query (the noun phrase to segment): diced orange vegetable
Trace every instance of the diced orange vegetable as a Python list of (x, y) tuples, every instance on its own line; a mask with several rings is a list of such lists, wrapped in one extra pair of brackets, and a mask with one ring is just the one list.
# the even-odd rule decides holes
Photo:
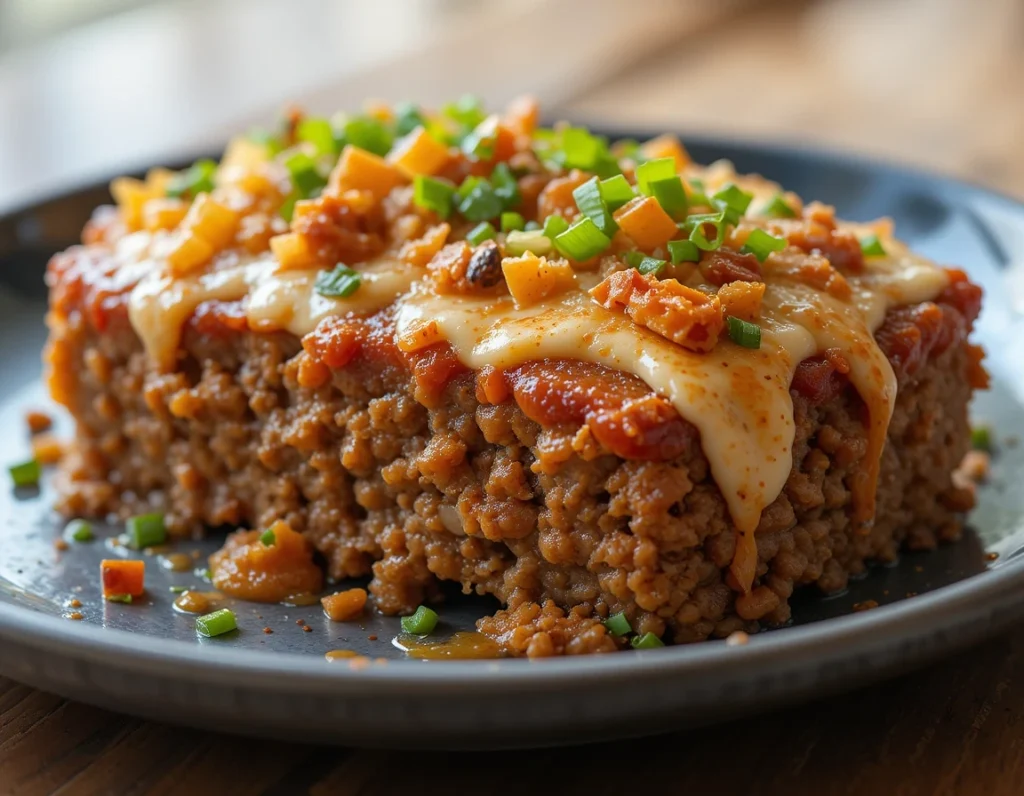
[(655, 197), (642, 196), (634, 198), (614, 213), (614, 218), (624, 233), (629, 236), (640, 249), (649, 252), (660, 247), (664, 247), (667, 242), (680, 234), (676, 223), (661, 206)]
[(761, 282), (734, 281), (721, 286), (717, 294), (722, 306), (723, 313), (728, 316), (734, 316), (749, 321), (755, 321), (759, 315), (762, 301), (766, 286)]
[(395, 187), (405, 181), (402, 173), (395, 167), (377, 155), (350, 145), (343, 150), (338, 163), (332, 171), (329, 180), (329, 192), (340, 194), (346, 190), (354, 189), (370, 191), (378, 201), (382, 199)]
[(192, 230), (194, 234), (206, 240), (217, 251), (226, 247), (233, 239), (239, 223), (240, 217), (237, 212), (214, 200), (206, 193), (202, 193), (195, 199), (183, 223)]
[(284, 269), (299, 269), (315, 267), (319, 262), (316, 254), (305, 235), (293, 232), (275, 236), (270, 239), (270, 248), (281, 264)]
[(361, 588), (354, 588), (323, 597), (321, 601), (325, 614), (333, 621), (343, 622), (353, 620), (362, 614), (367, 600), (367, 592)]
[(121, 213), (122, 219), (129, 230), (133, 231), (141, 228), (143, 216), (143, 208), (146, 202), (151, 198), (145, 183), (139, 180), (128, 177), (120, 177), (113, 180), (110, 185), (110, 191)]
[(418, 351), (442, 341), (443, 337), (436, 321), (431, 320), (413, 326), (397, 337), (396, 343), (398, 348), (407, 353)]
[(449, 160), (449, 152), (447, 147), (438, 141), (420, 126), (398, 141), (394, 146), (387, 160), (411, 178), (417, 175), (433, 175), (440, 171)]
[(120, 559), (108, 560), (101, 560), (100, 569), (103, 596), (108, 597), (122, 595), (140, 596), (144, 593), (145, 561)]
[(25, 420), (30, 432), (34, 434), (47, 430), (52, 427), (53, 421), (50, 415), (40, 410), (29, 410), (25, 415)]
[(450, 227), (446, 222), (431, 227), (420, 237), (412, 240), (406, 241), (399, 252), (399, 256), (402, 261), (411, 266), (425, 267), (437, 253), (444, 246), (451, 231)]
[(41, 434), (33, 438), (32, 445), (33, 457), (39, 462), (44, 465), (52, 465), (58, 463), (64, 455), (64, 444), (56, 437), (51, 434)]
[(502, 260), (502, 268), (509, 291), (518, 306), (527, 306), (538, 302), (548, 297), (572, 288), (576, 286), (576, 278), (572, 269), (566, 261), (562, 260), (549, 261), (528, 252), (520, 257), (507, 257)]
[(648, 159), (654, 159), (670, 157), (674, 159), (677, 172), (683, 170), (691, 161), (690, 157), (677, 137), (671, 134), (664, 134), (642, 144), (640, 150), (643, 156)]
[(161, 230), (172, 230), (180, 224), (188, 212), (188, 204), (180, 199), (172, 198), (158, 198), (148, 201), (143, 207), (143, 227), (150, 232)]
[(221, 159), (219, 169), (226, 171), (236, 169), (244, 173), (253, 171), (268, 160), (266, 146), (245, 136), (239, 136), (229, 142)]
[(578, 214), (578, 209), (572, 192), (592, 176), (579, 170), (573, 170), (567, 175), (550, 180), (539, 194), (537, 202), (538, 206), (538, 217), (543, 219), (550, 215), (559, 215), (571, 222)]
[(539, 104), (536, 98), (529, 96), (522, 96), (512, 101), (508, 106), (503, 121), (505, 125), (517, 134), (531, 137), (536, 128), (539, 117)]
[(206, 240), (190, 232), (180, 234), (177, 245), (167, 254), (167, 261), (173, 276), (183, 276), (203, 266), (211, 259), (215, 252), (213, 246)]

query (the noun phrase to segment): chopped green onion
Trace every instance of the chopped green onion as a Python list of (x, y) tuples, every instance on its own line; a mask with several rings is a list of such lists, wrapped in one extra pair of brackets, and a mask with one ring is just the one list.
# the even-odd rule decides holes
[(696, 245), (691, 240), (675, 240), (668, 242), (667, 246), (670, 257), (673, 264), (678, 264), (684, 262), (698, 262), (700, 258), (700, 251)]
[(288, 196), (282, 204), (279, 210), (280, 216), (286, 221), (290, 223), (292, 219), (296, 203), (300, 197), (298, 194), (294, 192)]
[(327, 155), (336, 153), (336, 145), (334, 131), (329, 121), (325, 118), (309, 117), (302, 120), (297, 127), (296, 133), (299, 140), (312, 144), (318, 155)]
[(472, 176), (466, 178), (455, 194), (456, 205), (459, 211), (466, 219), (476, 222), (484, 221), (497, 217), (504, 208), (504, 202), (489, 182), (481, 178)]
[(486, 240), (493, 240), (497, 234), (494, 226), (489, 222), (481, 222), (467, 234), (466, 239), (469, 243), (475, 246)]
[(618, 174), (608, 179), (602, 180), (599, 184), (601, 197), (611, 212), (617, 210), (635, 197), (635, 191), (622, 174)]
[(633, 631), (630, 623), (624, 612), (619, 612), (608, 617), (603, 623), (606, 628), (613, 636), (622, 637)]
[(463, 127), (470, 129), (474, 128), (486, 118), (480, 99), (473, 95), (467, 94), (460, 98), (457, 102), (446, 105), (442, 110), (443, 114), (454, 120)]
[(247, 138), (255, 143), (262, 145), (266, 148), (269, 157), (273, 157), (281, 152), (283, 148), (283, 144), (279, 136), (267, 130), (261, 128), (257, 128), (252, 130), (247, 134)]
[(401, 617), (401, 627), (405, 632), (417, 635), (426, 635), (433, 631), (438, 621), (438, 616), (436, 612), (424, 605), (420, 605), (412, 616)]
[[(700, 250), (709, 251), (718, 249), (724, 241), (727, 225), (725, 217), (726, 210), (718, 213), (690, 215), (685, 221), (684, 228), (690, 230), (689, 240), (695, 244)], [(708, 239), (705, 230), (705, 226), (711, 226), (715, 231), (714, 239)]]
[(655, 276), (659, 276), (666, 266), (666, 261), (645, 255), (641, 252), (637, 251), (629, 251), (624, 258), (631, 268), (634, 268), (644, 275), (652, 274)]
[(763, 215), (775, 218), (792, 218), (796, 216), (794, 209), (788, 204), (781, 193), (775, 195), (767, 206), (763, 209)]
[(65, 536), (76, 542), (87, 542), (91, 541), (95, 538), (91, 523), (82, 519), (73, 519), (65, 528)]
[(563, 158), (563, 165), (569, 169), (575, 168), (589, 171), (593, 170), (599, 159), (602, 148), (600, 140), (583, 128), (568, 127), (561, 131), (561, 150)]
[(505, 242), (505, 250), (508, 254), (518, 256), (528, 251), (538, 256), (542, 256), (550, 253), (552, 246), (552, 241), (539, 230), (513, 231), (508, 233)]
[(655, 197), (663, 209), (671, 216), (676, 219), (685, 217), (688, 207), (688, 200), (681, 180), (677, 175), (663, 179), (651, 180), (648, 184), (651, 195)]
[(529, 220), (525, 225), (524, 229), (527, 231), (538, 231), (542, 230), (542, 226), (538, 222), (534, 220)]
[(581, 213), (592, 220), (599, 230), (610, 238), (617, 231), (618, 227), (612, 216), (601, 195), (598, 178), (594, 177), (575, 188), (573, 192), (573, 196)]
[(636, 649), (652, 649), (666, 646), (658, 636), (651, 632), (647, 632), (639, 636), (634, 636), (631, 640), (631, 646)]
[(9, 466), (9, 472), (15, 487), (23, 487), (36, 486), (41, 478), (41, 466), (37, 460), (33, 459), (24, 462)]
[(160, 513), (149, 513), (131, 517), (127, 520), (126, 527), (130, 547), (138, 550), (163, 544), (166, 540), (167, 536), (164, 520), (164, 515)]
[(177, 594), (181, 594), (188, 591), (188, 587), (184, 586), (169, 586), (169, 592)]
[(616, 141), (612, 146), (612, 150), (614, 154), (621, 158), (630, 158), (637, 162), (642, 162), (642, 155), (640, 151), (641, 145), (639, 141), (627, 138)]
[(744, 253), (753, 253), (758, 260), (763, 263), (772, 252), (783, 250), (787, 244), (786, 238), (773, 236), (758, 227), (751, 232), (741, 250)]
[(706, 193), (703, 181), (699, 179), (695, 179), (688, 182), (690, 190), (689, 193), (689, 200), (691, 205), (696, 206), (704, 206), (711, 207), (713, 203)]
[(338, 263), (331, 271), (322, 271), (318, 273), (314, 283), (314, 290), (321, 296), (333, 298), (347, 298), (357, 291), (361, 285), (361, 278), (358, 272), (348, 267), (342, 263)]
[(167, 184), (166, 195), (171, 198), (179, 198), (187, 194), (194, 197), (201, 193), (210, 193), (214, 187), (213, 178), (216, 171), (217, 165), (213, 160), (203, 159), (194, 163), (189, 169), (175, 175)]
[(637, 185), (641, 193), (651, 196), (650, 183), (671, 178), (676, 175), (675, 158), (668, 158), (660, 158), (647, 161), (636, 168), (636, 175)]
[(987, 452), (992, 450), (991, 430), (986, 426), (978, 426), (971, 429), (971, 444), (973, 449)]
[(130, 604), (133, 602), (133, 598), (131, 594), (113, 594), (109, 595), (105, 595), (104, 599), (108, 602)]
[(273, 528), (269, 528), (260, 535), (260, 541), (263, 545), (268, 547), (276, 545), (276, 534)]
[(860, 239), (860, 244), (863, 254), (867, 256), (885, 256), (886, 252), (881, 243), (877, 235), (872, 234)]
[(294, 188), (302, 198), (308, 198), (318, 193), (327, 183), (327, 179), (321, 175), (313, 159), (306, 152), (297, 151), (292, 154), (284, 161), (284, 165), (289, 171)]
[(555, 247), (565, 256), (578, 262), (586, 261), (606, 250), (611, 243), (610, 238), (603, 233), (590, 218), (584, 216), (578, 220), (564, 232), (556, 236), (554, 240)]
[(477, 160), (488, 160), (494, 157), (497, 134), (497, 125), (494, 117), (489, 117), (479, 124), (468, 134), (462, 140), (460, 147), (465, 154)]
[(756, 324), (731, 316), (726, 318), (729, 337), (737, 344), (743, 347), (751, 349), (759, 349), (761, 345), (761, 328)]
[(237, 629), (236, 615), (229, 609), (225, 608), (199, 617), (195, 621), (196, 632), (203, 637), (215, 637), (228, 633)]
[(417, 206), (435, 212), (441, 219), (447, 219), (451, 212), (453, 200), (456, 189), (452, 184), (446, 181), (418, 174), (414, 179), (414, 188), (413, 201)]
[(546, 218), (542, 228), (545, 236), (552, 240), (559, 235), (569, 229), (569, 224), (561, 215), (551, 215)]
[(492, 172), (490, 182), (494, 189), (494, 193), (501, 199), (506, 210), (518, 206), (521, 201), (521, 196), (516, 178), (507, 163), (499, 163)]
[(730, 223), (735, 224), (741, 216), (745, 213), (753, 199), (753, 194), (744, 191), (734, 184), (730, 183), (713, 195), (712, 199), (723, 209), (727, 211), (725, 218)]
[(500, 222), (501, 232), (507, 232), (524, 230), (526, 225), (524, 218), (520, 213), (510, 211), (501, 213)]
[(346, 122), (343, 129), (345, 140), (350, 144), (380, 156), (386, 155), (392, 147), (393, 141), (393, 135), (379, 120), (366, 116), (358, 116), (350, 119)]
[(426, 121), (419, 110), (414, 104), (408, 102), (404, 102), (397, 105), (394, 110), (395, 114), (395, 134), (400, 137), (404, 136), (420, 126), (427, 127)]

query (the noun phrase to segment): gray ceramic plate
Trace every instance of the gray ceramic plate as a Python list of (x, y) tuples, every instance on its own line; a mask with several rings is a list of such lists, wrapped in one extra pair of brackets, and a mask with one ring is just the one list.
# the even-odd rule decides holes
[[(740, 170), (761, 172), (803, 195), (834, 203), (845, 218), (864, 219), (891, 214), (902, 237), (940, 262), (965, 265), (988, 294), (977, 337), (988, 347), (995, 387), (976, 401), (975, 416), (996, 428), (1001, 444), (992, 479), (971, 519), (973, 530), (959, 543), (930, 554), (907, 554), (897, 566), (876, 569), (840, 597), (798, 596), (794, 626), (762, 634), (739, 648), (719, 642), (582, 659), (474, 661), (409, 661), (392, 642), (399, 630), (397, 619), (373, 616), (359, 626), (326, 622), (318, 607), (235, 605), (241, 630), (223, 638), (196, 639), (193, 618), (173, 611), (171, 586), (202, 585), (197, 574), (165, 570), (154, 556), (147, 567), (148, 597), (131, 606), (104, 603), (98, 596), (97, 561), (116, 553), (104, 540), (119, 530), (100, 526), (100, 540), (56, 551), (63, 524), (50, 510), (51, 492), (0, 489), (0, 673), (62, 695), (139, 715), (198, 726), (286, 738), (371, 745), (473, 747), (555, 744), (642, 734), (713, 722), (885, 677), (981, 639), (1024, 613), (1024, 491), (1018, 487), (1024, 455), (1011, 438), (1024, 434), (1024, 322), (1018, 314), (1024, 301), (1024, 208), (1002, 197), (961, 183), (834, 155), (689, 140), (692, 153), (702, 161), (729, 156)], [(92, 188), (55, 199), (0, 220), (0, 335), (5, 396), (0, 407), (4, 464), (26, 455), (23, 409), (46, 404), (38, 382), (45, 296), (40, 277), (49, 254), (73, 242), (93, 206), (107, 200), (104, 188)], [(468, 627), (495, 603), (455, 597), (444, 607), (441, 634)], [(352, 650), (382, 660), (360, 669), (323, 656), (334, 649)], [(82, 622), (61, 618), (70, 599), (81, 601)], [(184, 544), (177, 552), (207, 554), (216, 544)], [(872, 600), (881, 607), (857, 613), (852, 606)]]

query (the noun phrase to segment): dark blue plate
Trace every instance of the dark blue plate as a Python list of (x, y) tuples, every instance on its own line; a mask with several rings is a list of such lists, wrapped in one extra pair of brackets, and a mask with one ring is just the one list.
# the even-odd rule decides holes
[[(1013, 445), (1014, 435), (1024, 436), (1024, 322), (1024, 206), (976, 186), (836, 154), (689, 139), (688, 148), (699, 162), (729, 157), (740, 171), (760, 173), (803, 195), (837, 205), (840, 215), (857, 221), (892, 215), (900, 237), (939, 262), (964, 266), (988, 293), (976, 336), (988, 349), (994, 389), (978, 398), (973, 413), (998, 431), (999, 454), (965, 539), (930, 554), (907, 554), (897, 565), (874, 569), (843, 594), (826, 599), (807, 591), (794, 602), (794, 626), (753, 637), (744, 647), (720, 642), (578, 659), (435, 662), (410, 661), (391, 643), (400, 628), (394, 618), (371, 616), (360, 626), (330, 624), (316, 607), (234, 605), (242, 630), (223, 638), (197, 641), (192, 618), (172, 611), (170, 585), (196, 585), (197, 575), (147, 566), (148, 598), (132, 606), (104, 604), (98, 595), (96, 568), (117, 528), (99, 525), (100, 541), (61, 552), (53, 548), (64, 524), (50, 510), (51, 491), (0, 494), (0, 673), (65, 696), (161, 720), (260, 735), (364, 745), (459, 747), (531, 746), (644, 734), (713, 722), (889, 676), (981, 639), (1024, 614), (1024, 489), (1024, 449)], [(93, 207), (109, 200), (105, 187), (89, 187), (0, 218), (0, 340), (5, 391), (0, 417), (6, 430), (3, 464), (25, 456), (22, 411), (46, 401), (39, 383), (45, 293), (41, 276), (49, 255), (75, 242)], [(486, 600), (455, 598), (444, 607), (445, 631), (466, 628), (496, 605)], [(325, 652), (341, 647), (388, 661), (359, 669), (323, 659)], [(70, 598), (82, 602), (80, 623), (60, 618)], [(213, 541), (182, 546), (203, 555), (216, 547)], [(857, 613), (852, 606), (869, 601), (881, 607)], [(308, 621), (310, 633), (294, 623)]]

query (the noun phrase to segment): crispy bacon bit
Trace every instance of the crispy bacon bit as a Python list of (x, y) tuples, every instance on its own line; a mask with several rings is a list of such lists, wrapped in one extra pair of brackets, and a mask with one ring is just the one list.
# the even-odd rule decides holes
[(850, 285), (842, 274), (821, 254), (805, 254), (784, 251), (775, 253), (771, 262), (771, 275), (787, 277), (825, 292), (842, 301), (848, 301), (852, 295)]
[(333, 196), (325, 193), (308, 204), (301, 212), (297, 209), (291, 225), (292, 231), (305, 239), (310, 250), (318, 262), (329, 263), (343, 262), (347, 264), (369, 260), (384, 250), (384, 218), (379, 204), (365, 208), (363, 202), (357, 199), (359, 192), (355, 192), (351, 195)]
[(590, 175), (584, 172), (574, 169), (568, 175), (551, 180), (540, 193), (538, 200), (538, 218), (542, 219), (554, 214), (560, 215), (570, 222), (575, 219), (579, 212), (572, 194), (574, 190), (589, 179)]
[(428, 262), (428, 268), (431, 272), (435, 288), (438, 293), (445, 294), (464, 293), (472, 291), (472, 287), (467, 278), (467, 270), (472, 254), (472, 249), (466, 241), (459, 241), (445, 246)]
[(932, 302), (926, 302), (918, 305), (894, 309), (888, 313), (884, 322), (875, 335), (878, 345), (892, 364), (897, 377), (901, 380), (914, 374), (928, 359), (930, 355), (943, 353), (955, 340), (962, 340), (966, 334), (966, 323), (958, 311), (951, 307), (944, 308)]
[(659, 280), (651, 275), (643, 275), (633, 269), (613, 273), (589, 292), (605, 308), (625, 311), (633, 321), (678, 344), (695, 351), (708, 351), (714, 347), (723, 328), (724, 322), (719, 299), (683, 285), (674, 279)]
[(431, 227), (419, 238), (405, 242), (400, 249), (399, 256), (406, 264), (416, 267), (425, 267), (430, 261), (441, 249), (445, 244), (452, 228), (446, 223), (442, 223)]
[(762, 278), (759, 264), (757, 258), (752, 254), (746, 254), (723, 249), (704, 253), (701, 259), (700, 268), (702, 275), (709, 283), (719, 286), (738, 281), (749, 282), (761, 282)]
[(834, 208), (817, 202), (811, 202), (805, 209), (803, 218), (790, 220), (786, 219), (773, 222), (774, 226), (781, 230), (786, 236), (791, 244), (810, 254), (819, 253), (828, 259), (832, 266), (843, 271), (854, 273), (862, 272), (864, 265), (864, 259), (859, 240), (850, 232), (837, 229)]
[(762, 300), (767, 286), (761, 282), (734, 281), (723, 285), (717, 293), (723, 312), (726, 316), (732, 316), (749, 321), (754, 321), (759, 317)]
[(791, 389), (806, 398), (811, 405), (819, 406), (829, 402), (842, 393), (848, 383), (849, 363), (837, 349), (829, 349), (824, 354), (807, 358), (798, 364), (791, 385)]
[(501, 262), (501, 253), (497, 244), (493, 241), (485, 241), (473, 252), (467, 267), (466, 278), (472, 285), (485, 288), (493, 287), (502, 281), (503, 277)]

